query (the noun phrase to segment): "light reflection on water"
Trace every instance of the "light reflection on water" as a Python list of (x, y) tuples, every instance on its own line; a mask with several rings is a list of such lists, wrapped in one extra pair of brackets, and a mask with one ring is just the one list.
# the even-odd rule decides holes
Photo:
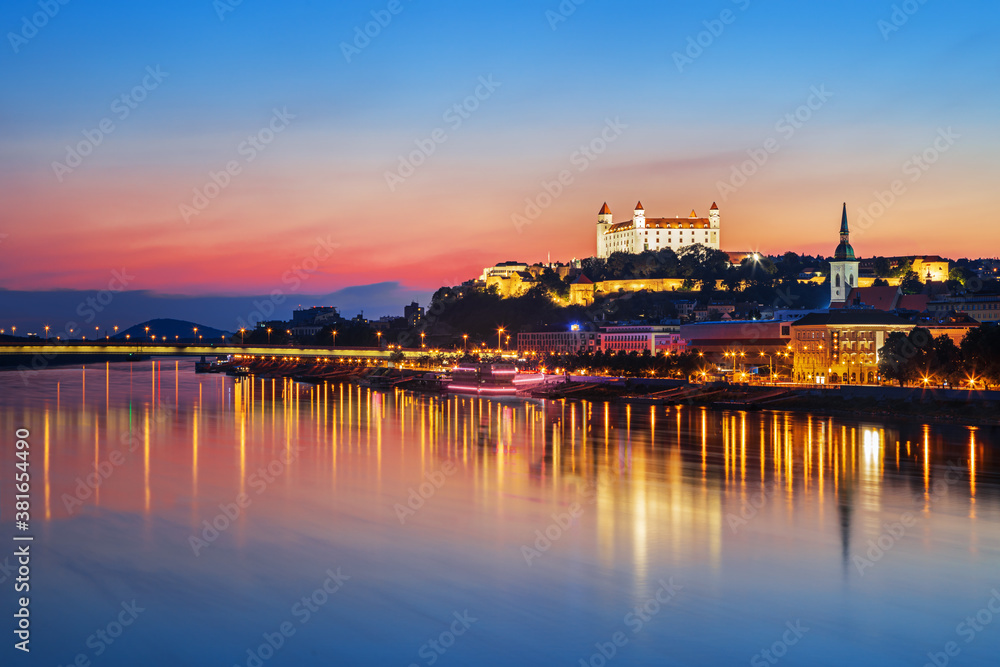
[[(993, 429), (851, 420), (808, 414), (721, 412), (696, 408), (578, 402), (502, 401), (375, 392), (350, 385), (304, 386), (287, 381), (193, 374), (191, 361), (171, 361), (45, 371), (24, 382), (17, 373), (0, 374), (0, 421), (7, 444), (18, 427), (31, 429), (35, 549), (33, 568), (34, 659), (68, 665), (81, 652), (98, 664), (246, 665), (251, 651), (287, 620), (296, 631), (265, 664), (424, 665), (439, 654), (426, 646), (466, 610), (478, 621), (435, 661), (441, 665), (586, 664), (620, 630), (628, 642), (617, 648), (613, 664), (747, 664), (798, 620), (810, 630), (781, 657), (786, 664), (920, 665), (951, 641), (960, 642), (962, 664), (994, 664), (1000, 642), (1000, 621), (965, 641), (955, 626), (987, 605), (1000, 580), (1000, 517)], [(133, 598), (146, 611), (110, 646), (87, 640)], [(351, 579), (304, 620), (294, 607), (338, 568)], [(636, 628), (635, 613), (672, 577), (680, 593)], [(4, 444), (4, 470), (13, 469), (12, 449)], [(7, 502), (2, 520), (13, 530)]]

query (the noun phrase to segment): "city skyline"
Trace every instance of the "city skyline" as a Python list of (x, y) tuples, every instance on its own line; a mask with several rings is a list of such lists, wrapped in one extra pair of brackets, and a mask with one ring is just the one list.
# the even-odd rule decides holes
[[(639, 3), (611, 6), (551, 2), (517, 6), (422, 5), (406, 1), (326, 7), (292, 3), (276, 8), (222, 1), (154, 11), (117, 2), (93, 9), (59, 4), (39, 28), (37, 2), (15, 2), (1, 13), (7, 29), (3, 195), (8, 204), (2, 227), (0, 288), (10, 290), (104, 289), (114, 269), (136, 275), (128, 289), (179, 295), (254, 295), (291, 287), (289, 271), (302, 277), (296, 290), (309, 295), (388, 283), (410, 295), (472, 278), (484, 267), (506, 260), (566, 260), (594, 256), (594, 216), (605, 199), (618, 218), (640, 198), (653, 215), (686, 217), (717, 202), (726, 220), (723, 250), (830, 254), (829, 231), (846, 199), (859, 255), (997, 256), (1000, 227), (989, 222), (1000, 202), (989, 178), (989, 158), (1000, 146), (990, 74), (1000, 57), (986, 37), (1000, 16), (997, 8), (913, 3), (843, 3), (834, 7), (765, 6), (742, 0), (671, 9)], [(967, 234), (941, 234), (942, 225), (964, 221)], [(419, 48), (427, 39), (448, 44), (431, 50)], [(824, 24), (823, 34), (801, 27)]]

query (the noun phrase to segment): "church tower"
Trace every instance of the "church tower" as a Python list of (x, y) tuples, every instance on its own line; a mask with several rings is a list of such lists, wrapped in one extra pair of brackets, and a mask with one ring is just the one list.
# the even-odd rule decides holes
[(838, 304), (845, 304), (852, 289), (858, 285), (859, 262), (850, 243), (850, 237), (846, 207), (846, 203), (844, 204), (840, 234), (840, 243), (837, 247), (833, 259), (830, 263), (830, 272), (831, 306)]

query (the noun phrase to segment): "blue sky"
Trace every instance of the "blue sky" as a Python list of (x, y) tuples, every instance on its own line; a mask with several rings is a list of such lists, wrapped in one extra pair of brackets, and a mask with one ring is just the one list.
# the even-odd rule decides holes
[[(839, 2), (582, 2), (563, 22), (551, 22), (560, 2), (399, 2), (400, 11), (348, 62), (342, 47), (391, 2), (243, 2), (218, 15), (224, 1), (66, 3), (29, 39), (14, 38), (40, 10), (38, 1), (11, 0), (0, 10), (2, 94), (0, 170), (7, 210), (0, 224), (0, 289), (100, 289), (109, 270), (127, 263), (140, 270), (135, 289), (191, 295), (267, 293), (319, 234), (334, 233), (343, 253), (317, 273), (310, 293), (330, 293), (355, 285), (391, 283), (425, 293), (503, 260), (567, 259), (593, 255), (596, 211), (607, 200), (618, 219), (640, 198), (651, 216), (685, 215), (718, 202), (723, 213), (723, 248), (731, 250), (831, 252), (842, 201), (855, 219), (902, 175), (907, 160), (931, 147), (941, 129), (951, 128), (959, 137), (854, 244), (860, 254), (1000, 255), (1000, 227), (993, 216), (1000, 203), (993, 184), (1000, 131), (997, 124), (1000, 10), (995, 2)], [(184, 219), (182, 206), (234, 157), (240, 142), (266, 125), (276, 108), (294, 115), (290, 125), (193, 219)], [(615, 117), (628, 127), (527, 229), (516, 230), (511, 220)], [(72, 173), (56, 179), (53, 166), (109, 113), (112, 102), (141, 83), (148, 66), (168, 74)], [(776, 132), (776, 122), (803, 106), (817, 87), (832, 93), (738, 192), (725, 194), (719, 184)], [(397, 188), (387, 187), (387, 175), (438, 127), (447, 129), (447, 139)], [(457, 128), (447, 128), (443, 114), (475, 92), (482, 76), (499, 84)], [(679, 69), (674, 56), (700, 38), (703, 51)], [(971, 221), (967, 233), (939, 234), (943, 219)]]

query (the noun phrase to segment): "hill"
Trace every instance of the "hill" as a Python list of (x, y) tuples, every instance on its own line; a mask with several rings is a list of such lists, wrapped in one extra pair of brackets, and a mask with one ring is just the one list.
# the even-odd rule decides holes
[(155, 336), (156, 340), (166, 339), (167, 341), (194, 342), (198, 340), (205, 342), (221, 342), (224, 338), (229, 339), (233, 334), (189, 321), (171, 319), (155, 319), (137, 324), (120, 332), (112, 338), (124, 340), (144, 340)]

